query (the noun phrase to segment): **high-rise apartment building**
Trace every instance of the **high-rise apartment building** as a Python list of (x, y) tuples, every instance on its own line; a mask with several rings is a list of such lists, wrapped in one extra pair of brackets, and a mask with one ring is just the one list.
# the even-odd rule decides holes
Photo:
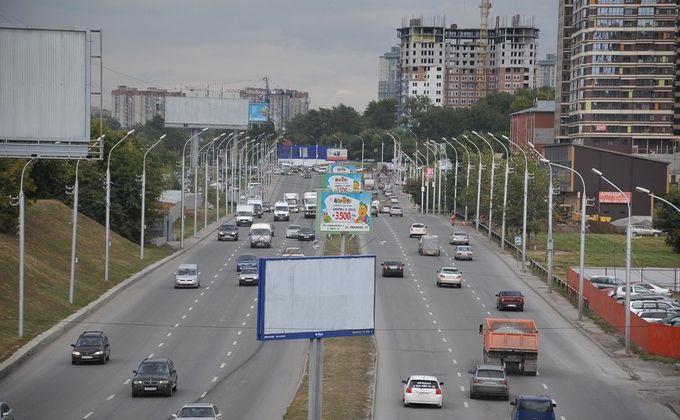
[(675, 91), (674, 96), (675, 100), (674, 109), (674, 116), (673, 127), (675, 136), (680, 136), (680, 12), (676, 21), (676, 45), (675, 49), (676, 51), (675, 59), (676, 63), (675, 68)]
[[(276, 130), (285, 130), (288, 123), (296, 116), (307, 112), (309, 108), (309, 93), (290, 89), (272, 89), (269, 93), (269, 116), (270, 120), (274, 125)], [(248, 99), (252, 102), (264, 102), (267, 94), (266, 89), (260, 88), (247, 87), (239, 91), (240, 98)]]
[(120, 85), (112, 91), (112, 116), (120, 123), (122, 128), (131, 128), (138, 124), (143, 124), (156, 116), (164, 116), (165, 112), (165, 98), (168, 96), (187, 96), (181, 92), (170, 92), (164, 89), (159, 89), (154, 87), (150, 87), (145, 90), (127, 87), (128, 86)]
[(400, 61), (399, 47), (394, 46), (388, 51), (379, 57), (379, 71), (378, 94), (378, 100), (389, 99), (398, 99), (400, 93), (399, 70), (399, 59)]
[(555, 88), (555, 74), (556, 58), (555, 54), (547, 54), (545, 59), (537, 61), (536, 69), (535, 86), (537, 88)]
[(666, 149), (678, 137), (673, 135), (673, 96), (676, 60), (678, 7), (676, 0), (560, 0), (558, 31), (558, 52), (556, 97), (558, 101), (555, 119), (557, 141), (610, 149), (628, 153)]
[[(509, 25), (497, 17), (493, 28), (488, 29), (487, 61), (481, 76), (479, 71), (481, 44), (480, 28), (464, 29), (454, 24), (447, 28), (442, 17), (433, 19), (432, 25), (423, 25), (423, 18), (412, 18), (402, 23), (402, 27), (398, 29), (398, 35), (401, 41), (401, 98), (420, 95), (429, 97), (434, 105), (447, 105), (453, 107), (469, 107), (490, 92), (504, 92), (513, 93), (518, 89), (529, 89), (534, 87), (535, 68), (537, 59), (537, 46), (538, 30), (530, 23), (522, 22), (518, 15), (512, 17)], [(483, 81), (480, 77), (486, 78), (485, 89), (481, 89), (479, 83)]]

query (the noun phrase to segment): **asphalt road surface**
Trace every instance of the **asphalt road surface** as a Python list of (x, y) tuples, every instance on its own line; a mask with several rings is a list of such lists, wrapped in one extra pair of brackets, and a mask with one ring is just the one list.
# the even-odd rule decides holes
[[(453, 264), (453, 246), (447, 244), (452, 228), (445, 217), (418, 214), (408, 208), (403, 218), (383, 215), (374, 220), (372, 237), (366, 243), (367, 253), (376, 253), (378, 261), (401, 259), (406, 265), (404, 278), (377, 278), (376, 337), (378, 353), (375, 418), (379, 420), (416, 419), (509, 419), (511, 408), (508, 401), (469, 399), (469, 371), (483, 361), (482, 339), (477, 330), (485, 317), (529, 318), (535, 321), (539, 330), (538, 376), (511, 375), (509, 379), (511, 397), (516, 394), (547, 394), (557, 401), (557, 418), (569, 420), (622, 419), (678, 419), (667, 407), (643, 399), (631, 390), (634, 386), (628, 375), (603, 352), (573, 327), (526, 285), (498, 256), (499, 248), (483, 245), (471, 236), (474, 260), (454, 262), (462, 271), (465, 281), (461, 289), (435, 287), (435, 272), (440, 267)], [(444, 383), (444, 408), (403, 407), (401, 380), (413, 374), (434, 374)], [(440, 236), (441, 257), (419, 256), (417, 250), (417, 240), (408, 237), (410, 223), (424, 222), (432, 233)], [(520, 290), (526, 296), (525, 312), (498, 312), (494, 295), (501, 290)]]
[[(217, 242), (216, 232), (184, 254), (173, 259), (142, 278), (44, 349), (0, 382), (0, 399), (9, 402), (18, 419), (153, 419), (168, 418), (184, 404), (197, 401), (217, 403), (228, 419), (279, 419), (294, 396), (303, 370), (307, 343), (303, 340), (263, 343), (255, 341), (257, 287), (238, 287), (234, 261), (240, 253), (251, 253), (261, 256), (280, 255), (284, 246), (300, 246), (296, 239), (285, 239), (285, 227), (296, 220), (305, 225), (312, 225), (313, 219), (303, 219), (302, 213), (291, 213), (291, 222), (273, 222), (276, 232), (271, 249), (249, 249), (247, 227), (240, 228), (239, 242)], [(130, 381), (133, 371), (144, 357), (171, 357), (178, 371), (178, 391), (171, 397), (131, 397)], [(112, 350), (110, 362), (104, 365), (70, 365), (70, 346), (83, 330), (103, 330), (109, 335)], [(266, 198), (272, 203), (282, 198), (284, 192), (303, 192), (317, 187), (318, 178), (304, 179), (298, 175), (278, 178)], [(201, 284), (199, 289), (174, 289), (174, 272), (180, 263), (197, 263), (201, 274)], [(316, 255), (318, 251), (311, 242), (304, 242), (303, 250), (306, 255)], [(255, 221), (273, 221), (272, 213), (265, 213), (264, 217)]]

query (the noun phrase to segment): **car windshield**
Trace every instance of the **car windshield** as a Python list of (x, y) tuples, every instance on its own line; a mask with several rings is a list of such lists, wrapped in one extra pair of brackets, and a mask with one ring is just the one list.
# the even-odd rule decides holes
[(467, 236), (467, 234), (463, 232), (457, 232), (453, 234), (455, 235), (454, 236), (468, 237)]
[(253, 255), (242, 255), (238, 257), (238, 261), (241, 262), (249, 262), (256, 261), (257, 259), (257, 257)]
[(249, 211), (237, 211), (237, 215), (240, 216), (251, 216), (252, 213)]
[(271, 232), (267, 229), (262, 228), (260, 229), (254, 229), (250, 232), (254, 235), (269, 235), (270, 233)]
[(532, 412), (552, 412), (552, 405), (551, 401), (543, 400), (520, 400), (518, 404), (518, 409), (520, 410)]
[(76, 344), (78, 346), (100, 346), (102, 342), (101, 337), (97, 336), (84, 336), (79, 338)]
[(287, 228), (290, 230), (298, 230), (302, 227), (299, 225), (291, 225)]
[(409, 386), (411, 387), (423, 389), (438, 389), (438, 386), (439, 387), (437, 382), (433, 380), (411, 380)]
[(400, 265), (402, 263), (398, 261), (385, 261), (384, 264), (390, 266), (396, 265)]
[(395, 206), (397, 205), (390, 207), (394, 210), (401, 210), (401, 207), (399, 206)]
[(314, 233), (314, 229), (310, 228), (308, 228), (304, 227), (300, 229), (300, 233), (306, 233), (304, 234)]
[(479, 377), (494, 378), (504, 378), (504, 372), (499, 370), (478, 370), (477, 372), (477, 376)]
[(258, 273), (258, 269), (256, 268), (245, 268), (240, 272), (243, 274), (256, 274)]
[(199, 418), (203, 417), (210, 418), (215, 416), (211, 407), (183, 407), (179, 414), (177, 418)]
[(192, 268), (180, 268), (177, 274), (181, 276), (194, 275), (196, 275), (196, 269)]
[(235, 230), (235, 226), (231, 224), (224, 224), (226, 225), (222, 225), (220, 228), (221, 231), (230, 231)]
[(456, 268), (442, 268), (441, 271), (441, 273), (446, 274), (458, 274), (461, 272)]
[(469, 251), (472, 249), (468, 246), (459, 246), (455, 249), (457, 249), (457, 251)]
[(275, 209), (277, 211), (288, 211), (289, 209), (290, 208), (286, 205), (284, 206), (282, 205), (278, 205), (280, 206), (276, 206)]
[(412, 223), (412, 228), (422, 228), (425, 226), (422, 224), (418, 223), (414, 223), (413, 225)]
[(521, 292), (517, 291), (504, 291), (499, 294), (502, 296), (520, 296), (522, 295)]
[(299, 248), (287, 248), (284, 250), (284, 254), (301, 254), (301, 249)]
[(148, 362), (140, 365), (140, 368), (138, 369), (138, 373), (143, 374), (168, 375), (169, 371), (168, 364), (161, 362)]

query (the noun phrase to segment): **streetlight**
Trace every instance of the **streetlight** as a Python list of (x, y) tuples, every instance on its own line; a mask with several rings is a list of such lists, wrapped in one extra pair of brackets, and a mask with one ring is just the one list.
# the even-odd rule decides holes
[[(438, 162), (436, 166), (439, 166), (435, 175), (439, 174), (438, 175), (438, 182), (435, 178), (435, 180), (438, 184), (437, 199), (437, 212), (441, 215), (441, 207), (442, 175), (442, 167), (441, 163), (444, 158), (442, 155), (441, 145), (433, 140), (429, 140), (429, 142), (432, 146), (437, 157)], [(433, 210), (434, 208), (434, 197), (433, 199)]]
[(491, 164), (490, 183), (490, 196), (489, 200), (488, 223), (488, 237), (491, 238), (492, 227), (493, 205), (493, 193), (494, 189), (495, 169), (495, 155), (493, 147), (490, 142), (476, 132), (476, 131), (472, 131), (475, 135), (485, 142), (491, 149), (491, 156), (492, 160)]
[[(433, 174), (432, 189), (433, 193), (432, 198), (432, 213), (435, 214), (435, 206), (436, 190), (435, 188), (437, 179), (436, 176), (436, 165), (437, 167), (436, 160), (437, 160), (436, 151), (432, 146), (428, 140), (422, 144), (425, 146), (428, 157), (428, 172), (429, 170), (429, 152), (432, 151), (433, 153)], [(430, 181), (428, 178), (426, 189), (426, 213), (429, 213), (429, 207), (430, 193), (429, 195), (430, 187)]]
[[(197, 217), (198, 209), (198, 170), (200, 162), (200, 158), (202, 151), (214, 145), (215, 141), (221, 138), (225, 134), (223, 133), (211, 140), (200, 148), (197, 154), (197, 164), (194, 173), (194, 237), (197, 237), (197, 225), (198, 221)], [(208, 193), (207, 189), (208, 183), (207, 181), (208, 177), (208, 156), (206, 150), (204, 176), (205, 180), (204, 185), (204, 228), (207, 227), (207, 197)]]
[(110, 164), (111, 155), (114, 149), (136, 131), (133, 129), (126, 133), (126, 135), (111, 148), (108, 154), (106, 176), (106, 201), (105, 224), (105, 268), (104, 266), (105, 273), (104, 280), (109, 281), (109, 263), (110, 241), (110, 189), (111, 185)]
[(504, 135), (501, 135), (504, 139), (521, 151), (524, 157), (525, 164), (524, 179), (523, 206), (523, 212), (522, 235), (522, 271), (526, 271), (526, 241), (527, 211), (528, 183), (528, 159), (526, 153), (520, 146), (520, 145), (514, 142)]
[[(548, 198), (548, 225), (547, 244), (546, 248), (547, 254), (547, 293), (552, 293), (553, 273), (554, 238), (553, 237), (553, 177), (552, 166), (548, 164), (549, 175)], [(545, 159), (545, 156), (539, 152), (531, 142), (526, 142), (541, 159)]]
[(361, 151), (361, 170), (363, 173), (364, 167), (364, 150), (365, 142), (362, 136), (357, 135), (358, 138), (360, 138), (362, 144)]
[(147, 149), (143, 156), (142, 186), (141, 199), (141, 218), (140, 241), (140, 259), (143, 260), (144, 258), (144, 247), (145, 225), (145, 196), (146, 172), (145, 167), (147, 154), (165, 138), (167, 134), (163, 134), (160, 138)]
[(482, 167), (482, 156), (480, 148), (465, 135), (462, 136), (477, 150), (479, 160), (478, 165), (477, 188), (476, 211), (475, 222), (476, 226), (476, 230), (479, 231), (479, 217), (480, 207), (481, 189)]
[(467, 147), (463, 143), (452, 136), (451, 139), (455, 141), (459, 145), (463, 148), (466, 153), (467, 157), (466, 180), (466, 185), (465, 189), (466, 193), (464, 211), (464, 220), (467, 224), (468, 218), (468, 203), (467, 192), (469, 189), (470, 180), (471, 160), (471, 156), (470, 152)]
[(25, 263), (24, 259), (25, 239), (25, 215), (24, 184), (24, 176), (27, 168), (36, 158), (30, 158), (23, 167), (20, 180), (20, 186), (18, 198), (19, 210), (19, 309), (18, 332), (19, 337), (24, 337), (24, 269)]
[(421, 157), (420, 162), (426, 162), (424, 163), (426, 164), (422, 165), (421, 176), (421, 197), (420, 206), (421, 214), (425, 213), (424, 212), (423, 207), (425, 203), (425, 198), (424, 196), (426, 188), (425, 187), (425, 171), (427, 167), (427, 162), (422, 159), (423, 158), (427, 159), (427, 155), (426, 157), (421, 151), (416, 150), (415, 155), (417, 160), (418, 160), (417, 156), (420, 155)]
[(454, 152), (455, 156), (454, 177), (454, 183), (453, 214), (455, 215), (457, 212), (457, 198), (458, 176), (458, 171), (459, 161), (458, 152), (456, 148), (444, 137), (441, 138), (445, 143), (451, 147)]
[(668, 205), (680, 213), (680, 209), (669, 201), (652, 193), (650, 190), (642, 187), (637, 186), (636, 189), (639, 192), (646, 194), (648, 194), (651, 198), (659, 200)]
[(625, 351), (626, 355), (630, 355), (630, 306), (631, 260), (631, 251), (632, 245), (631, 240), (632, 236), (631, 211), (631, 205), (630, 198), (617, 186), (604, 176), (602, 172), (594, 168), (590, 168), (592, 172), (597, 175), (608, 184), (615, 188), (626, 201), (628, 214), (628, 218), (626, 228), (626, 281), (625, 304), (625, 327), (624, 331), (625, 339)]
[(508, 186), (509, 168), (509, 162), (510, 154), (508, 149), (506, 145), (495, 137), (492, 133), (487, 132), (487, 134), (503, 147), (506, 153), (505, 165), (504, 178), (504, 184), (503, 205), (501, 233), (501, 249), (504, 250), (505, 243), (506, 229), (506, 219), (507, 197)]
[[(180, 248), (184, 248), (184, 238), (185, 216), (185, 189), (186, 191), (185, 182), (185, 166), (186, 148), (191, 141), (196, 137), (200, 135), (208, 130), (207, 126), (199, 132), (189, 138), (185, 143), (182, 150), (181, 169), (181, 221), (180, 244)], [(197, 193), (194, 191), (194, 195)], [(193, 211), (196, 211), (195, 207)]]
[(555, 167), (567, 170), (578, 176), (582, 184), (581, 211), (580, 240), (579, 271), (578, 307), (578, 320), (582, 322), (583, 304), (584, 271), (585, 243), (586, 219), (587, 219), (586, 208), (587, 204), (586, 189), (584, 178), (579, 172), (570, 167), (552, 162), (542, 157), (541, 161)]

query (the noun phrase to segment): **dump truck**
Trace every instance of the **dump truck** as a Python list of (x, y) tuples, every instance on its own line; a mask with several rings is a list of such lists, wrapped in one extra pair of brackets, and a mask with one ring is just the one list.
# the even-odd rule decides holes
[(504, 366), (506, 371), (530, 375), (536, 375), (537, 369), (538, 343), (538, 331), (533, 320), (525, 319), (485, 318), (485, 323), (480, 325), (480, 334), (483, 334), (483, 343), (484, 363)]

